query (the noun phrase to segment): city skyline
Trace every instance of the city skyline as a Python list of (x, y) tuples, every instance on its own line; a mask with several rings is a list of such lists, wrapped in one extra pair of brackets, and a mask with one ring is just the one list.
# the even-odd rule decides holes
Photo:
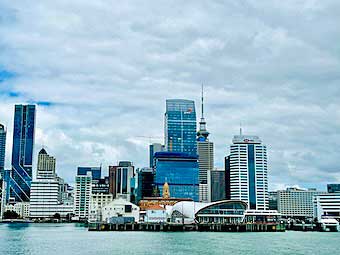
[[(200, 96), (200, 85), (205, 83), (205, 117), (207, 121), (211, 139), (215, 146), (215, 165), (221, 169), (232, 138), (238, 131), (241, 121), (245, 134), (260, 136), (268, 147), (269, 181), (270, 190), (296, 185), (324, 189), (327, 183), (340, 181), (338, 162), (340, 141), (339, 128), (339, 52), (335, 42), (340, 38), (336, 28), (340, 21), (334, 10), (339, 10), (339, 4), (334, 1), (288, 3), (254, 3), (247, 1), (240, 3), (195, 3), (193, 12), (190, 4), (177, 6), (168, 3), (163, 6), (142, 6), (124, 3), (116, 13), (110, 3), (83, 3), (79, 6), (57, 5), (47, 1), (39, 6), (27, 6), (27, 12), (20, 9), (17, 3), (8, 2), (0, 5), (6, 15), (1, 19), (0, 30), (7, 35), (0, 39), (0, 122), (7, 127), (6, 169), (10, 169), (13, 129), (13, 106), (17, 103), (37, 103), (36, 141), (34, 155), (34, 172), (36, 168), (38, 151), (44, 146), (57, 160), (57, 172), (71, 182), (78, 166), (103, 164), (104, 168), (121, 160), (132, 160), (137, 167), (148, 166), (148, 141), (137, 136), (162, 136), (165, 100), (169, 98), (183, 98), (195, 100), (197, 109)], [(144, 15), (155, 8), (158, 14)], [(39, 18), (31, 20), (31, 14)], [(164, 142), (160, 139), (153, 142)], [(272, 15), (278, 11), (280, 15)]]

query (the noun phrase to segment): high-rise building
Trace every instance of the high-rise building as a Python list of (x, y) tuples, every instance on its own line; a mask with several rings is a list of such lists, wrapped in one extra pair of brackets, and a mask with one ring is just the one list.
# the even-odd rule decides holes
[(314, 206), (313, 215), (315, 219), (316, 217), (319, 222), (323, 219), (335, 219), (340, 222), (340, 193), (334, 192), (336, 193), (327, 193), (315, 195), (313, 201), (313, 208)]
[(38, 219), (53, 218), (55, 214), (59, 214), (60, 216), (64, 218), (73, 213), (73, 203), (67, 202), (68, 198), (64, 196), (66, 184), (63, 179), (57, 176), (55, 170), (56, 161), (54, 157), (48, 155), (45, 149), (41, 149), (38, 155), (38, 159), (36, 180), (31, 182), (30, 205), (30, 218), (34, 219)]
[(92, 178), (94, 180), (99, 180), (101, 177), (101, 166), (99, 167), (78, 167), (77, 171), (77, 175), (87, 175), (88, 172), (91, 172)]
[(37, 179), (52, 179), (56, 178), (55, 167), (56, 169), (56, 161), (54, 157), (48, 155), (45, 149), (43, 147), (38, 154), (37, 173)]
[(75, 182), (74, 203), (74, 213), (75, 217), (77, 217), (81, 220), (88, 219), (89, 215), (90, 205), (90, 201), (92, 193), (92, 172), (88, 170), (87, 175), (77, 175), (75, 178)]
[(328, 193), (340, 193), (340, 184), (327, 184), (327, 189)]
[(190, 198), (195, 201), (199, 201), (199, 183), (198, 178), (199, 172), (198, 159), (197, 155), (191, 155), (186, 153), (176, 152), (158, 152), (154, 154), (155, 158), (155, 185), (159, 192), (161, 197), (163, 194), (163, 185), (167, 182), (170, 188), (170, 193), (172, 197), (177, 198)]
[(206, 128), (206, 122), (204, 116), (204, 104), (203, 89), (202, 85), (201, 108), (201, 119), (199, 123), (199, 130), (197, 133), (197, 148), (199, 159), (199, 184), (200, 196), (199, 200), (202, 202), (209, 202), (210, 200), (208, 196), (209, 191), (208, 190), (209, 185), (208, 182), (208, 171), (212, 171), (214, 166), (214, 150), (213, 143), (208, 140), (209, 133)]
[(209, 181), (208, 182), (209, 186), (208, 187), (208, 194), (209, 202), (214, 202), (224, 200), (226, 199), (225, 177), (225, 171), (221, 169), (217, 169), (213, 170), (209, 170), (208, 173), (208, 177)]
[(154, 153), (158, 152), (165, 151), (165, 149), (164, 145), (163, 145), (159, 143), (154, 143), (149, 145), (149, 167), (152, 168), (154, 163)]
[(196, 118), (195, 105), (194, 101), (190, 100), (178, 99), (167, 99), (166, 102), (165, 125), (165, 146), (168, 152), (184, 152), (196, 156), (197, 154), (196, 129)]
[(92, 188), (92, 194), (109, 194), (109, 177), (105, 177), (98, 180), (93, 180), (92, 183), (93, 183)]
[(317, 191), (316, 189), (309, 189), (307, 190), (295, 188), (288, 188), (285, 190), (281, 190), (277, 191), (277, 208), (280, 213), (285, 217), (302, 218), (313, 218), (313, 198), (314, 196), (326, 193), (326, 192)]
[(155, 172), (153, 168), (142, 168), (137, 170), (138, 189), (137, 192), (137, 201), (139, 201), (145, 197), (152, 197), (154, 194), (154, 189), (155, 185), (154, 184)]
[(10, 196), (18, 202), (22, 202), (29, 201), (30, 197), (30, 189), (32, 178), (33, 149), (34, 144), (35, 118), (35, 105), (15, 105), (14, 124), (13, 137), (12, 160), (12, 168), (10, 182)]
[(266, 146), (262, 144), (262, 141), (256, 136), (244, 136), (241, 131), (241, 135), (234, 136), (233, 143), (230, 147), (230, 155), (229, 166), (226, 166), (226, 175), (230, 177), (230, 185), (227, 181), (227, 184), (231, 186), (225, 188), (230, 191), (230, 198), (233, 200), (241, 200), (247, 203), (249, 209), (260, 210), (267, 210), (269, 206), (268, 179), (267, 174), (267, 157)]
[(120, 161), (118, 165), (119, 166), (110, 166), (109, 171), (109, 187), (110, 193), (112, 193), (114, 198), (119, 197), (120, 197), (128, 201), (131, 201), (131, 196), (134, 195), (134, 185), (130, 185), (133, 180), (134, 176), (134, 167), (131, 162), (127, 161)]
[[(3, 179), (3, 175), (5, 164), (5, 158), (6, 140), (6, 131), (5, 126), (0, 123), (0, 184), (1, 184), (1, 180)], [(1, 189), (1, 185), (0, 185), (0, 189)]]

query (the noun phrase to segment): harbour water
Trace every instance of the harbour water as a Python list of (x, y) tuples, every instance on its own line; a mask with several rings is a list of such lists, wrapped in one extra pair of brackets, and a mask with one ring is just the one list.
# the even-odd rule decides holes
[(94, 254), (175, 254), (250, 254), (254, 255), (259, 254), (340, 254), (340, 232), (298, 232), (292, 231), (282, 232), (230, 233), (208, 232), (97, 232), (89, 232), (84, 226), (73, 224), (0, 224), (0, 255), (52, 255), (57, 254), (68, 255), (83, 254), (81, 255)]

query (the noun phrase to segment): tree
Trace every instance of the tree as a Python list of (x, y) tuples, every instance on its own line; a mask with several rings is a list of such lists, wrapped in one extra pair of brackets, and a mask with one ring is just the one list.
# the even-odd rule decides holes
[(8, 210), (9, 211), (5, 211), (3, 215), (3, 218), (6, 219), (17, 219), (21, 217), (14, 211)]

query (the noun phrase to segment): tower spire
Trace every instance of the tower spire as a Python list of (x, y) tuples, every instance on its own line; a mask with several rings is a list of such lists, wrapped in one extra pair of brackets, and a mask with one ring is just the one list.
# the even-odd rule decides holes
[(204, 117), (204, 88), (202, 83), (201, 90), (201, 118), (199, 124), (199, 131), (197, 133), (198, 139), (199, 141), (203, 141), (207, 140), (209, 133), (206, 129), (206, 123)]

